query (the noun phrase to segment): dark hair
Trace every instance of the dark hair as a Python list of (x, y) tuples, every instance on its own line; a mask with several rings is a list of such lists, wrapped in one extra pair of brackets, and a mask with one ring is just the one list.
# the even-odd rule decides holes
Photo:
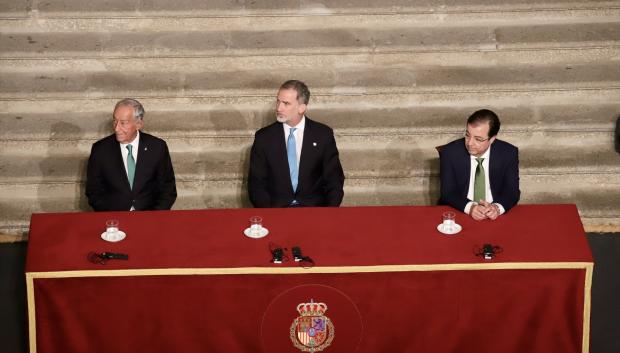
[(297, 80), (288, 80), (280, 86), (280, 90), (285, 89), (294, 89), (297, 93), (297, 99), (298, 103), (303, 104), (308, 104), (310, 96), (310, 92), (307, 86), (304, 82)]
[(133, 115), (135, 120), (142, 119), (143, 119), (145, 112), (144, 108), (140, 102), (134, 99), (130, 98), (125, 98), (116, 103), (114, 110), (114, 111), (121, 106), (125, 106), (132, 107), (133, 109)]
[(475, 112), (468, 118), (467, 123), (469, 125), (477, 125), (483, 123), (488, 123), (489, 127), (488, 138), (490, 138), (497, 135), (500, 129), (500, 121), (497, 115), (492, 111), (487, 109), (483, 109)]

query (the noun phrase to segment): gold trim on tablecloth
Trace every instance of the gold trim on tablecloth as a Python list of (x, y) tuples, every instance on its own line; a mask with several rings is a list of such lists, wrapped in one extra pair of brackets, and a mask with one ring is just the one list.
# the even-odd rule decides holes
[(591, 308), (591, 291), (593, 267), (593, 263), (589, 262), (512, 262), (508, 263), (443, 264), (401, 265), (355, 266), (335, 266), (306, 268), (296, 267), (250, 267), (228, 268), (173, 268), (149, 269), (97, 270), (59, 271), (41, 272), (26, 272), (26, 280), (28, 300), (29, 332), (31, 353), (36, 353), (36, 314), (34, 298), (34, 280), (52, 278), (108, 277), (149, 276), (188, 275), (226, 275), (269, 274), (292, 275), (341, 273), (363, 273), (396, 272), (467, 270), (554, 269), (585, 269), (583, 321), (582, 348), (582, 353), (589, 353), (590, 316)]
[(336, 273), (362, 273), (385, 272), (432, 271), (463, 270), (491, 270), (514, 269), (584, 269), (593, 263), (583, 262), (514, 262), (510, 263), (449, 264), (398, 265), (356, 266), (333, 266), (305, 268), (299, 267), (250, 267), (228, 268), (177, 268), (143, 269), (101, 270), (58, 271), (44, 272), (30, 272), (26, 275), (36, 278), (63, 278), (88, 277), (149, 276), (172, 275), (235, 275), (258, 274), (313, 274)]
[(36, 323), (34, 289), (34, 277), (30, 274), (26, 272), (26, 280), (28, 312), (29, 341), (30, 348), (29, 352), (36, 353)]
[(593, 274), (594, 263), (587, 263), (586, 268), (585, 280), (584, 289), (583, 328), (582, 353), (589, 353), (590, 343), (590, 326), (591, 304), (591, 290)]

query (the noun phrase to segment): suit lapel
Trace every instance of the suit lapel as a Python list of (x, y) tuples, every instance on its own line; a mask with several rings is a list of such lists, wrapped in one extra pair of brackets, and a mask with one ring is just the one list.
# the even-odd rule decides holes
[(501, 158), (502, 157), (498, 156), (499, 151), (497, 148), (493, 148), (494, 143), (490, 146), (491, 150), (490, 152), (489, 167), (489, 180), (491, 192), (493, 195), (497, 195), (493, 187), (496, 183), (492, 182), (498, 179), (498, 175), (500, 170)]
[(470, 179), (471, 173), (471, 157), (465, 146), (463, 138), (462, 151), (462, 157), (458, 159), (462, 163), (458, 169), (456, 170), (463, 171), (462, 178), (459, 180), (462, 180), (462, 184), (458, 186), (460, 190), (464, 190), (464, 196), (466, 197), (469, 190)]
[(282, 123), (274, 124), (274, 139), (279, 142), (274, 144), (274, 155), (276, 159), (276, 163), (283, 166), (282, 170), (285, 175), (282, 176), (283, 179), (288, 181), (288, 185), (290, 190), (292, 191), (292, 183), (290, 179), (290, 169), (288, 163), (287, 146), (285, 137), (284, 128)]
[(123, 161), (123, 153), (127, 153), (125, 149), (123, 152), (121, 145), (113, 135), (111, 138), (110, 150), (111, 150), (112, 165), (116, 165), (115, 170), (119, 171), (118, 172), (118, 178), (114, 179), (119, 181), (121, 185), (120, 187), (126, 189), (129, 193), (131, 190), (124, 162)]
[(141, 132), (140, 133), (140, 137), (137, 156), (136, 167), (134, 178), (133, 189), (134, 192), (139, 191), (142, 187), (145, 181), (144, 176), (144, 165), (147, 163), (144, 161), (150, 158), (149, 144), (150, 140), (149, 140), (147, 135)]
[(312, 122), (307, 116), (305, 120), (302, 148), (300, 156), (298, 186), (298, 191), (305, 184), (302, 182), (306, 180), (307, 168), (309, 157), (303, 158), (311, 152), (311, 145), (314, 139), (313, 137)]

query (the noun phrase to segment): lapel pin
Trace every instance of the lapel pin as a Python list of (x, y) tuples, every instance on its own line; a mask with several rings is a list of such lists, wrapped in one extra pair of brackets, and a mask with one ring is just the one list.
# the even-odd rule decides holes
[(315, 142), (313, 142), (313, 146), (316, 147), (317, 145), (317, 143)]
[(145, 151), (149, 148), (146, 147), (144, 147), (144, 151)]

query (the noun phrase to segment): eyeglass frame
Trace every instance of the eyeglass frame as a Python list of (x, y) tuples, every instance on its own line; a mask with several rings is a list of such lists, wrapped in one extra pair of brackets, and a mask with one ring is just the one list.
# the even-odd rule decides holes
[(476, 142), (481, 143), (483, 143), (491, 139), (493, 137), (487, 137), (486, 139), (482, 139), (479, 137), (473, 136), (475, 137), (470, 136), (466, 130), (463, 135), (466, 140), (470, 140), (472, 137)]

